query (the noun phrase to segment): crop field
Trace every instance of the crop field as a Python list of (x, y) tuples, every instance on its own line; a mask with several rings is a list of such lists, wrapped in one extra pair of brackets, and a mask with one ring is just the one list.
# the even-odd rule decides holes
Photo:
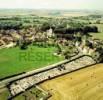
[(103, 100), (103, 64), (97, 64), (99, 65), (92, 66), (75, 72), (59, 77), (55, 79), (50, 80), (41, 84), (40, 86), (44, 89), (48, 91), (52, 94), (52, 97), (48, 100)]
[(0, 78), (2, 78), (12, 75), (24, 72), (33, 70), (39, 68), (44, 67), (44, 66), (52, 64), (57, 62), (63, 59), (62, 57), (57, 57), (53, 55), (53, 51), (54, 53), (56, 49), (55, 47), (49, 47), (47, 48), (34, 46), (30, 46), (27, 50), (21, 50), (17, 47), (15, 48), (5, 49), (1, 49), (0, 52)]

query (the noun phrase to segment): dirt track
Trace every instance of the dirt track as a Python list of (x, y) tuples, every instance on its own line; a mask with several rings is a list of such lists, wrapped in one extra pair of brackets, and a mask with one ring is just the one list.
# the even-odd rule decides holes
[(42, 88), (51, 92), (52, 96), (49, 100), (103, 100), (103, 64), (99, 64), (97, 65), (83, 69), (76, 72), (71, 73), (55, 79), (53, 79), (49, 81), (45, 82), (40, 85)]

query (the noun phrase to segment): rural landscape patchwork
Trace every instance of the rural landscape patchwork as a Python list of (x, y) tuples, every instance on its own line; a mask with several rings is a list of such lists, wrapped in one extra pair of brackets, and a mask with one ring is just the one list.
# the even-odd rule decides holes
[(97, 10), (65, 10), (43, 9), (0, 9), (0, 100), (103, 100), (103, 11)]

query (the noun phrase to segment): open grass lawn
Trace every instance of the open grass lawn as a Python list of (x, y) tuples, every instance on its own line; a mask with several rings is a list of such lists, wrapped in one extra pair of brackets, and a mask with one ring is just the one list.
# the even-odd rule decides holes
[(97, 26), (99, 31), (99, 33), (91, 33), (91, 34), (94, 38), (101, 39), (103, 40), (103, 24), (91, 24)]
[(43, 67), (47, 65), (49, 65), (57, 62), (63, 59), (62, 57), (57, 57), (53, 55), (53, 51), (54, 53), (56, 49), (55, 47), (50, 47), (46, 48), (34, 46), (28, 46), (30, 47), (26, 50), (21, 50), (17, 47), (15, 48), (5, 49), (1, 49), (0, 52), (0, 78), (3, 78), (11, 75), (16, 74), (23, 72), (30, 71), (38, 68)]
[(45, 82), (40, 85), (43, 89), (49, 91), (52, 95), (52, 97), (48, 100), (103, 100), (103, 64), (97, 64), (97, 65), (82, 69), (78, 71), (71, 73), (68, 74), (51, 80)]
[(101, 33), (91, 33), (91, 34), (94, 38), (103, 40), (103, 32), (99, 32)]

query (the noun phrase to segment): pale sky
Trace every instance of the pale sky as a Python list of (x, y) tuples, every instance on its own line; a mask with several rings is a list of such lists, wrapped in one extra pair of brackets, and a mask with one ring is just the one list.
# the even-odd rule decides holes
[(42, 9), (40, 8), (49, 9), (90, 9), (103, 10), (103, 0), (0, 0), (0, 8), (22, 8), (37, 9)]

